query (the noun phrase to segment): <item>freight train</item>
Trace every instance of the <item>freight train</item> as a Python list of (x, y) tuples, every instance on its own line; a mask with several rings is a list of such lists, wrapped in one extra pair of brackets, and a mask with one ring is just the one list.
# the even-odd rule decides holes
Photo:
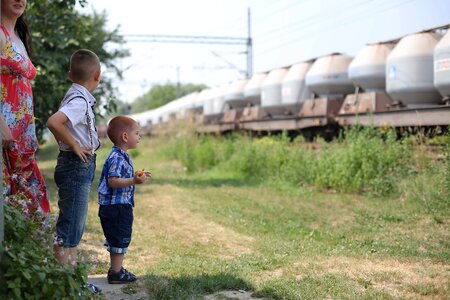
[(307, 136), (321, 134), (325, 137), (332, 137), (342, 127), (355, 125), (402, 128), (436, 128), (446, 130), (450, 124), (450, 24), (443, 26), (409, 34), (398, 39), (368, 44), (354, 57), (339, 53), (335, 53), (287, 66), (256, 74), (247, 79), (243, 79), (184, 96), (156, 109), (132, 115), (138, 122), (146, 133), (165, 132), (175, 120), (189, 119), (194, 122), (196, 131), (200, 133), (226, 133), (232, 131), (245, 131), (257, 133), (277, 132), (282, 131), (301, 133)]

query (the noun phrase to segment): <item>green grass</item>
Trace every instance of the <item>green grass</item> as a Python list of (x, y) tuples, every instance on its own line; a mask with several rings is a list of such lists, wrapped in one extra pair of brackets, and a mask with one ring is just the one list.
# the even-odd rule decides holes
[[(189, 169), (177, 159), (168, 158), (167, 138), (144, 138), (137, 150), (132, 153), (135, 167), (152, 171), (153, 179), (150, 183), (137, 187), (133, 240), (124, 265), (142, 278), (150, 299), (201, 299), (204, 295), (223, 290), (233, 289), (251, 290), (258, 296), (268, 299), (434, 299), (445, 299), (449, 297), (450, 261), (449, 199), (444, 199), (445, 189), (430, 194), (431, 188), (445, 181), (443, 164), (435, 164), (424, 158), (425, 163), (396, 182), (396, 192), (382, 196), (378, 193), (365, 193), (358, 187), (356, 192), (342, 193), (316, 186), (313, 181), (297, 184), (268, 175), (267, 170), (253, 169), (257, 177), (250, 177), (225, 165), (224, 161), (230, 161), (234, 167), (238, 161), (234, 154), (256, 149), (256, 144), (243, 145), (238, 150), (233, 142), (209, 138), (202, 142), (208, 150), (197, 149), (200, 158)], [(104, 142), (97, 159), (97, 174), (90, 197), (88, 223), (82, 247), (96, 266), (92, 272), (106, 272), (108, 256), (102, 245), (103, 238), (97, 215), (96, 194), (98, 176), (110, 147), (110, 143)], [(38, 158), (47, 182), (52, 201), (53, 212), (57, 212), (55, 191), (52, 176), (56, 154), (54, 144), (44, 146)], [(342, 144), (329, 144), (318, 148), (329, 147), (330, 154), (334, 149), (343, 149)], [(278, 143), (264, 140), (257, 143), (266, 149)], [(306, 146), (309, 156), (319, 151)], [(210, 150), (225, 145), (212, 156)], [(287, 147), (276, 150), (291, 155)], [(392, 158), (396, 155), (398, 148), (391, 148)], [(359, 147), (352, 150), (363, 155)], [(375, 160), (381, 158), (370, 151)], [(285, 174), (281, 168), (276, 174)], [(375, 148), (382, 144), (373, 143)], [(377, 164), (384, 169), (387, 165)], [(140, 287), (130, 289), (131, 293)]]

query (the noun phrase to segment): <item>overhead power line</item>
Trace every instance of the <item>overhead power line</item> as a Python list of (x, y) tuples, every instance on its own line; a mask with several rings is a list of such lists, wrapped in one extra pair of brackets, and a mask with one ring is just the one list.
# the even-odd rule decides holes
[[(269, 18), (279, 14), (281, 12), (285, 12), (285, 11), (290, 9), (293, 7), (304, 4), (306, 2), (311, 1), (313, 0), (295, 0), (292, 2), (287, 4), (286, 6), (280, 7), (275, 10), (270, 10), (265, 14), (263, 15), (255, 14), (256, 23), (258, 23), (257, 21), (261, 20), (262, 21), (267, 22), (267, 18)], [(273, 4), (280, 4), (278, 3), (274, 1)]]
[(123, 34), (124, 38), (129, 42), (139, 42), (162, 43), (178, 43), (201, 44), (210, 44), (233, 45), (246, 45), (246, 51), (244, 52), (247, 56), (247, 68), (246, 75), (249, 79), (253, 74), (253, 44), (251, 36), (251, 15), (250, 8), (248, 8), (248, 34), (246, 38), (238, 37), (229, 37), (207, 36), (198, 36), (176, 35), (147, 34)]
[[(258, 34), (256, 37), (258, 41), (269, 38), (271, 36), (277, 34), (278, 36), (281, 34), (291, 34), (291, 31), (296, 30), (302, 29), (306, 26), (310, 27), (312, 25), (321, 24), (325, 21), (333, 20), (342, 16), (336, 14), (335, 10), (327, 8), (329, 10), (325, 10), (320, 9), (315, 14), (305, 18), (300, 18), (295, 21), (280, 27), (269, 30), (269, 31)], [(342, 11), (350, 12), (356, 10), (354, 9), (358, 7), (366, 4), (372, 1), (370, 0), (362, 0), (364, 1), (348, 3), (344, 6), (340, 5)], [(386, 1), (389, 2), (390, 0)]]
[(215, 44), (238, 45), (246, 45), (248, 38), (230, 37), (203, 36), (196, 36), (174, 35), (146, 34), (125, 34), (124, 37), (129, 42), (143, 42), (166, 43), (189, 43), (193, 44), (197, 43), (202, 44)]
[[(261, 56), (267, 53), (285, 46), (296, 43), (323, 30), (324, 27), (331, 27), (335, 29), (339, 27), (353, 23), (361, 19), (372, 15), (375, 13), (380, 13), (391, 9), (397, 7), (405, 5), (412, 2), (417, 0), (405, 0), (402, 2), (393, 4), (388, 1), (382, 3), (382, 5), (377, 6), (369, 11), (365, 11), (365, 13), (358, 13), (352, 16), (351, 17), (352, 12), (348, 15), (341, 16), (341, 18), (331, 19), (326, 22), (324, 22), (319, 26), (315, 28), (312, 26), (305, 27), (305, 30), (302, 34), (294, 36), (295, 38), (281, 44), (278, 44), (273, 47), (265, 49), (262, 51), (256, 53), (257, 56)], [(310, 31), (306, 32), (306, 29), (313, 29)]]

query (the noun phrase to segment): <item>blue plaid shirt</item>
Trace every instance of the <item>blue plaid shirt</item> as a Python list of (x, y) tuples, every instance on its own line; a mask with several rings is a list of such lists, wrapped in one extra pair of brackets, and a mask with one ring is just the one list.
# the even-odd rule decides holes
[(98, 203), (101, 205), (128, 204), (134, 205), (134, 192), (135, 188), (134, 185), (126, 187), (113, 189), (108, 184), (108, 177), (130, 178), (134, 177), (134, 169), (129, 154), (119, 148), (120, 147), (113, 146), (112, 150), (107, 157), (104, 164), (101, 175), (98, 190), (99, 198)]

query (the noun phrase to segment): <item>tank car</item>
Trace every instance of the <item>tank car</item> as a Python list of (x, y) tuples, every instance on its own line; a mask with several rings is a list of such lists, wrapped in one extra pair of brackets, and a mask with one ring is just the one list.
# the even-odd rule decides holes
[(150, 113), (142, 113), (135, 117), (152, 126), (161, 127), (175, 117), (185, 117), (189, 111), (202, 116), (197, 123), (199, 132), (210, 133), (221, 133), (237, 130), (243, 130), (251, 132), (264, 132), (287, 131), (308, 135), (320, 133), (327, 137), (337, 133), (340, 127), (358, 124), (369, 126), (387, 126), (399, 128), (410, 127), (448, 127), (450, 123), (450, 37), (449, 24), (420, 32), (412, 33), (398, 39), (368, 44), (354, 57), (339, 53), (334, 53), (256, 74), (248, 79), (241, 79), (217, 87), (206, 89), (195, 95), (178, 99)]

